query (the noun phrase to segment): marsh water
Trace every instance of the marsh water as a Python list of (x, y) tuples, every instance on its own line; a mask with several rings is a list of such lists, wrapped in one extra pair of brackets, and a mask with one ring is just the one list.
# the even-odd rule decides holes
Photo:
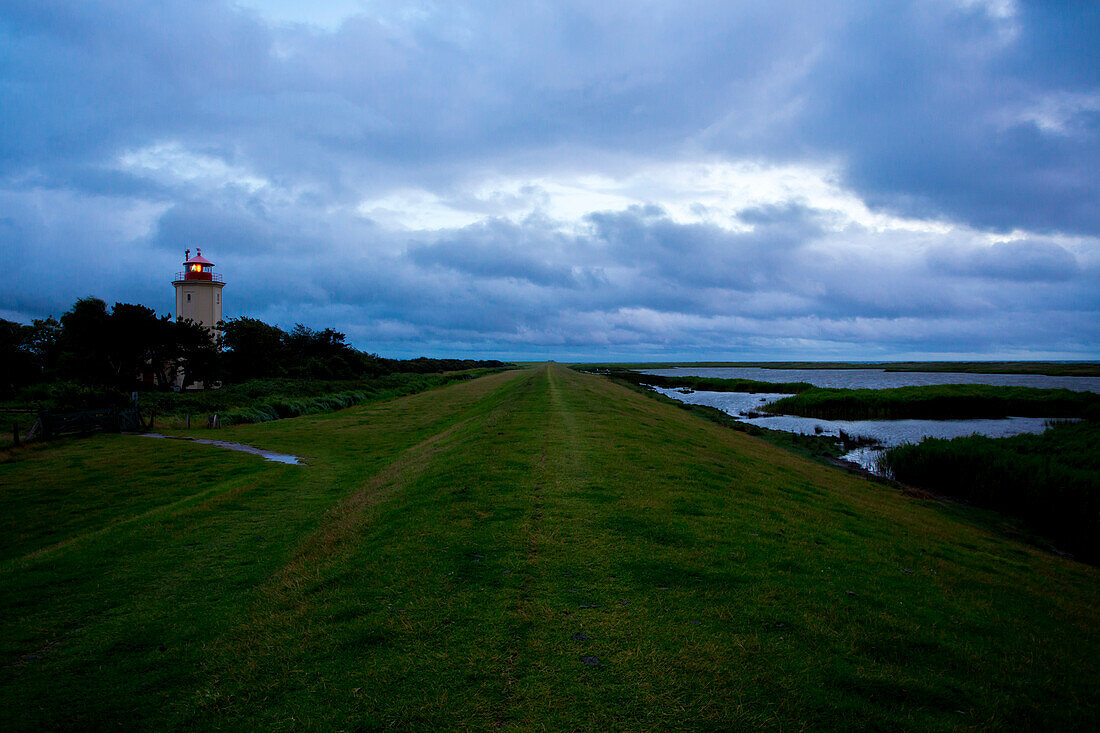
[(920, 419), (886, 420), (828, 420), (786, 415), (757, 415), (768, 403), (791, 395), (779, 393), (741, 393), (697, 391), (686, 393), (674, 388), (654, 388), (657, 392), (686, 403), (704, 405), (717, 408), (743, 422), (765, 428), (803, 434), (839, 437), (841, 430), (848, 435), (876, 439), (878, 446), (858, 448), (848, 452), (841, 458), (856, 463), (866, 470), (879, 473), (878, 460), (884, 449), (907, 443), (917, 443), (924, 437), (951, 438), (979, 434), (991, 437), (1005, 437), (1025, 433), (1041, 433), (1047, 428), (1048, 418), (1014, 417), (991, 419), (924, 420)]
[(638, 370), (642, 373), (666, 376), (693, 376), (729, 379), (748, 379), (765, 382), (806, 382), (820, 387), (885, 389), (898, 387), (955, 384), (985, 384), (999, 386), (1017, 386), (1050, 389), (1063, 388), (1075, 391), (1090, 391), (1100, 393), (1100, 377), (1082, 377), (1021, 374), (995, 374), (932, 372), (890, 372), (877, 368), (855, 369), (777, 369), (754, 367), (677, 367), (666, 369)]
[(183, 440), (256, 455), (270, 461), (293, 465), (304, 465), (299, 457), (258, 448), (249, 445), (224, 441), (190, 437), (170, 436), (154, 433), (145, 433), (142, 437)]

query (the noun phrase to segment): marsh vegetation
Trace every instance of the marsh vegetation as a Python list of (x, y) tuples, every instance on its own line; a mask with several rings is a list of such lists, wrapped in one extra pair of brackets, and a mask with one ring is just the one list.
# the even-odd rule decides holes
[(1016, 436), (998, 439), (977, 435), (946, 440), (931, 438), (885, 450), (882, 461), (891, 476), (905, 483), (1009, 513), (1048, 537), (1054, 546), (1094, 563), (1100, 560), (1100, 422), (1091, 420), (1072, 423), (1056, 424), (1041, 434)]
[(919, 386), (888, 389), (832, 389), (816, 387), (768, 404), (767, 409), (774, 413), (835, 420), (944, 419), (1001, 418), (1012, 416), (1062, 418), (1100, 416), (1100, 395), (1094, 392), (966, 384), (955, 385)]
[[(717, 390), (680, 395), (673, 387), (705, 378), (710, 389), (723, 380), (686, 375), (662, 376), (638, 373), (624, 379), (618, 371), (608, 375), (633, 383), (650, 383), (665, 395), (683, 402), (717, 406), (743, 424), (803, 434), (812, 440), (834, 440), (843, 457), (873, 472), (934, 493), (1002, 512), (1017, 519), (1044, 546), (1068, 552), (1093, 563), (1100, 558), (1100, 412), (1100, 394), (1084, 390), (1046, 389), (969, 384), (900, 387), (891, 389), (843, 389), (812, 387), (790, 395), (765, 394), (764, 405)], [(728, 380), (738, 388), (766, 390), (774, 384)], [(818, 448), (818, 456), (835, 457), (835, 452)], [(765, 434), (775, 442), (774, 432)]]

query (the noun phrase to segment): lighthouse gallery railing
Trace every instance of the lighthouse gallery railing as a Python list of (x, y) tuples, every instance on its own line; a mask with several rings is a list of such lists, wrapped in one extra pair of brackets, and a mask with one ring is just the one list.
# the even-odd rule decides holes
[[(187, 281), (207, 282), (211, 281), (216, 282), (224, 282), (223, 278), (220, 274), (214, 273), (189, 273), (188, 271), (176, 272), (174, 282)], [(193, 276), (187, 277), (188, 273)]]

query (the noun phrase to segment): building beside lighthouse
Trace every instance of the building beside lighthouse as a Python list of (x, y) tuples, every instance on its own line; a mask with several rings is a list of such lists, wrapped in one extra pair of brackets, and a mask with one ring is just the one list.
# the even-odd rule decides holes
[(177, 319), (188, 319), (203, 325), (213, 333), (217, 333), (217, 325), (222, 319), (223, 308), (222, 293), (225, 283), (221, 276), (213, 272), (214, 264), (201, 255), (201, 249), (196, 249), (196, 255), (192, 257), (189, 249), (185, 251), (186, 260), (183, 264), (184, 270), (177, 273), (173, 282), (176, 299), (175, 311)]

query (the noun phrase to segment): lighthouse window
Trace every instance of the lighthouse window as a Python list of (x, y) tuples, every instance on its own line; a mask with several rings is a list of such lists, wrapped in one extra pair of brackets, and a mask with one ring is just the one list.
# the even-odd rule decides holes
[(219, 304), (220, 304), (220, 293), (216, 295), (216, 303)]
[(189, 292), (187, 295), (187, 302), (191, 302), (191, 295)]

